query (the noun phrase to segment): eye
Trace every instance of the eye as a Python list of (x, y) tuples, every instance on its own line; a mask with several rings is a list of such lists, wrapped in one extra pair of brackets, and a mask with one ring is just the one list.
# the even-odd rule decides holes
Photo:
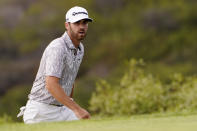
[(83, 24), (87, 24), (88, 22), (88, 20), (84, 20), (83, 23)]
[(80, 24), (80, 21), (78, 21), (73, 24), (78, 25)]

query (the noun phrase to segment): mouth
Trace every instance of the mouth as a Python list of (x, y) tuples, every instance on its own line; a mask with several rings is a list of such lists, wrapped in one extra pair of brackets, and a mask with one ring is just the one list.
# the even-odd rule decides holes
[(79, 31), (79, 34), (84, 35), (85, 33), (85, 31)]

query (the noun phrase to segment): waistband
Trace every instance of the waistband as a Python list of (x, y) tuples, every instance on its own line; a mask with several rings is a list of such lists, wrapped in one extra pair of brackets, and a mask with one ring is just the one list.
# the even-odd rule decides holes
[(28, 100), (27, 104), (28, 103), (35, 103), (39, 105), (47, 105), (61, 107), (65, 105), (61, 105), (51, 104), (40, 102), (33, 100)]

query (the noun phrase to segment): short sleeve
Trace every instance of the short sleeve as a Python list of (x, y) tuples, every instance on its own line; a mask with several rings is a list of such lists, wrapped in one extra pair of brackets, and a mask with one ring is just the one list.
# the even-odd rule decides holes
[(50, 48), (47, 52), (46, 61), (46, 76), (54, 76), (60, 78), (61, 78), (62, 72), (64, 68), (64, 54), (63, 49), (55, 47), (52, 47), (54, 48)]

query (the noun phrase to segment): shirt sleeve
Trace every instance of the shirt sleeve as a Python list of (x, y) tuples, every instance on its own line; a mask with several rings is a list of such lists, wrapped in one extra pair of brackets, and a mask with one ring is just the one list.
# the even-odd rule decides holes
[(47, 53), (46, 60), (46, 76), (54, 76), (60, 78), (61, 78), (62, 72), (64, 68), (64, 53), (62, 49), (55, 47), (54, 48), (50, 48)]

